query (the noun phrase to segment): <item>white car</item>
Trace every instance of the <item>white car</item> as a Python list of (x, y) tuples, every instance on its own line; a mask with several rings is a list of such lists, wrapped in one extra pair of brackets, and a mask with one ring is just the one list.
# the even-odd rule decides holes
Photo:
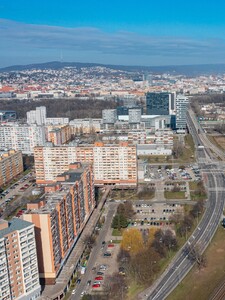
[(73, 296), (75, 294), (76, 290), (77, 289), (73, 289), (72, 292)]

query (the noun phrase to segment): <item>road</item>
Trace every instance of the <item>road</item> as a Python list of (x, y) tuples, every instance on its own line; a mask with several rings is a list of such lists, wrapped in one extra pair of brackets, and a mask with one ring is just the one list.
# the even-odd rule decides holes
[(109, 202), (108, 207), (106, 207), (107, 211), (107, 213), (104, 224), (98, 235), (96, 244), (93, 248), (90, 255), (88, 262), (86, 271), (84, 275), (81, 275), (81, 283), (77, 285), (75, 294), (71, 296), (71, 300), (72, 299), (76, 300), (81, 298), (81, 294), (83, 291), (87, 291), (88, 286), (87, 285), (87, 280), (91, 280), (92, 274), (92, 269), (95, 265), (97, 258), (101, 253), (102, 241), (105, 241), (106, 236), (109, 229), (110, 228), (113, 217), (116, 211), (116, 208), (118, 204)]
[(208, 190), (208, 199), (205, 212), (200, 222), (190, 238), (189, 238), (187, 242), (177, 254), (172, 261), (168, 268), (154, 285), (139, 295), (139, 299), (160, 300), (165, 299), (187, 274), (195, 263), (189, 259), (188, 254), (189, 248), (197, 246), (201, 253), (206, 249), (216, 231), (223, 212), (225, 195), (225, 181), (224, 176), (219, 164), (212, 164), (216, 156), (208, 149), (204, 139), (201, 139), (198, 134), (198, 129), (193, 119), (189, 115), (188, 120), (189, 129), (193, 137), (196, 147), (199, 145), (206, 146), (206, 148), (201, 149), (197, 149), (197, 158), (206, 182), (206, 186)]

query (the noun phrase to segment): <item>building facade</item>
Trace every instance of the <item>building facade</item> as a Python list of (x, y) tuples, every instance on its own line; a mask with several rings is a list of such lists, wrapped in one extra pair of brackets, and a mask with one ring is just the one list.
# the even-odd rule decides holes
[(189, 104), (189, 98), (183, 95), (178, 95), (176, 98), (176, 130), (186, 130), (187, 123), (186, 118), (187, 109)]
[(95, 206), (95, 201), (94, 182), (92, 166), (79, 163), (70, 164), (70, 170), (60, 175), (56, 178), (56, 183), (45, 188), (46, 194), (35, 202), (27, 205), (27, 211), (23, 214), (22, 219), (35, 223), (35, 233), (37, 245), (38, 263), (41, 283), (46, 284), (54, 284), (57, 276), (63, 267), (66, 260), (75, 244), (80, 233), (85, 225)]
[(34, 300), (39, 298), (41, 290), (39, 282), (39, 277), (36, 246), (34, 230), (34, 224), (14, 217), (10, 222), (4, 220), (0, 220), (0, 288), (0, 299), (5, 300), (11, 299), (26, 300)]
[(33, 154), (33, 148), (36, 146), (40, 145), (45, 145), (45, 130), (44, 126), (31, 125), (31, 126), (27, 125), (17, 124), (11, 124), (9, 125), (4, 125), (0, 126), (0, 149), (16, 149), (14, 150), (20, 151), (24, 154)]
[(170, 115), (172, 112), (172, 97), (170, 93), (162, 93), (148, 92), (146, 95), (146, 104), (147, 112), (145, 112), (149, 115)]
[(114, 124), (116, 122), (117, 118), (117, 110), (115, 109), (104, 109), (106, 110), (102, 110), (102, 115), (103, 123), (106, 124)]
[(36, 178), (38, 184), (42, 184), (54, 182), (58, 174), (67, 170), (69, 165), (70, 164), (76, 161), (87, 162), (93, 163), (94, 176), (95, 184), (102, 185), (106, 184), (129, 185), (137, 185), (137, 168), (136, 145), (128, 145), (128, 143), (120, 142), (119, 145), (115, 144), (111, 145), (105, 145), (102, 143), (95, 143), (94, 145), (82, 146), (61, 146), (55, 147), (51, 146), (41, 147), (36, 147), (34, 151)]
[(9, 182), (15, 177), (19, 174), (23, 172), (23, 165), (22, 152), (20, 151), (10, 150), (8, 151), (0, 152), (0, 187), (3, 185), (7, 184)]

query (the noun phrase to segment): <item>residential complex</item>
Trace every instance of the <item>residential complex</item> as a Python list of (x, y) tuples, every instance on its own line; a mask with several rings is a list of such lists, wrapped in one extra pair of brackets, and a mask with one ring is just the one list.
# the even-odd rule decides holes
[(39, 298), (41, 290), (39, 282), (39, 273), (38, 269), (36, 245), (34, 230), (34, 224), (14, 217), (10, 222), (0, 219), (0, 295), (0, 299), (5, 300), (9, 299), (28, 300), (34, 300)]
[(38, 262), (41, 282), (44, 284), (54, 284), (57, 277), (76, 242), (79, 235), (86, 223), (95, 206), (94, 180), (92, 166), (89, 164), (82, 164), (77, 162), (67, 166), (67, 171), (58, 175), (55, 179), (55, 184), (45, 187), (46, 194), (40, 199), (27, 205), (27, 210), (23, 216), (23, 219), (34, 223), (37, 246)]
[(7, 151), (0, 151), (0, 187), (3, 185), (7, 184), (9, 182), (15, 177), (19, 174), (23, 172), (23, 165), (22, 152), (20, 151), (11, 150)]
[(95, 145), (79, 146), (59, 146), (55, 147), (50, 145), (43, 147), (35, 147), (34, 152), (36, 175), (37, 184), (42, 184), (54, 182), (58, 174), (67, 170), (69, 165), (77, 161), (93, 163), (94, 176), (95, 184), (100, 185), (108, 184), (127, 185), (137, 185), (137, 163), (136, 146), (130, 145), (122, 142), (118, 145), (115, 144), (111, 145), (106, 145), (101, 142), (93, 144)]
[(36, 146), (40, 145), (45, 145), (45, 129), (43, 126), (33, 125), (32, 126), (24, 124), (10, 123), (5, 124), (7, 125), (1, 125), (0, 128), (0, 149), (14, 149), (18, 151), (22, 151), (23, 154), (32, 154), (33, 152), (33, 148)]

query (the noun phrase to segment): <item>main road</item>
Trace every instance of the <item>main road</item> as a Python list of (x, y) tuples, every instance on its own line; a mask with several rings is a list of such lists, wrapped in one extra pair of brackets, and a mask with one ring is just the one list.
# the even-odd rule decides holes
[[(194, 263), (189, 257), (188, 253), (190, 249), (197, 246), (199, 251), (203, 252), (210, 242), (216, 231), (223, 212), (225, 195), (225, 181), (223, 172), (220, 168), (220, 166), (212, 161), (212, 157), (214, 160), (214, 153), (211, 153), (205, 140), (200, 138), (196, 124), (192, 116), (188, 115), (188, 125), (197, 149), (197, 158), (202, 171), (206, 186), (208, 190), (208, 199), (205, 212), (199, 224), (187, 242), (176, 255), (167, 269), (153, 286), (146, 290), (140, 295), (139, 299), (160, 300), (166, 299), (173, 289), (177, 286), (190, 270), (193, 267)], [(198, 148), (199, 146), (203, 147)]]

